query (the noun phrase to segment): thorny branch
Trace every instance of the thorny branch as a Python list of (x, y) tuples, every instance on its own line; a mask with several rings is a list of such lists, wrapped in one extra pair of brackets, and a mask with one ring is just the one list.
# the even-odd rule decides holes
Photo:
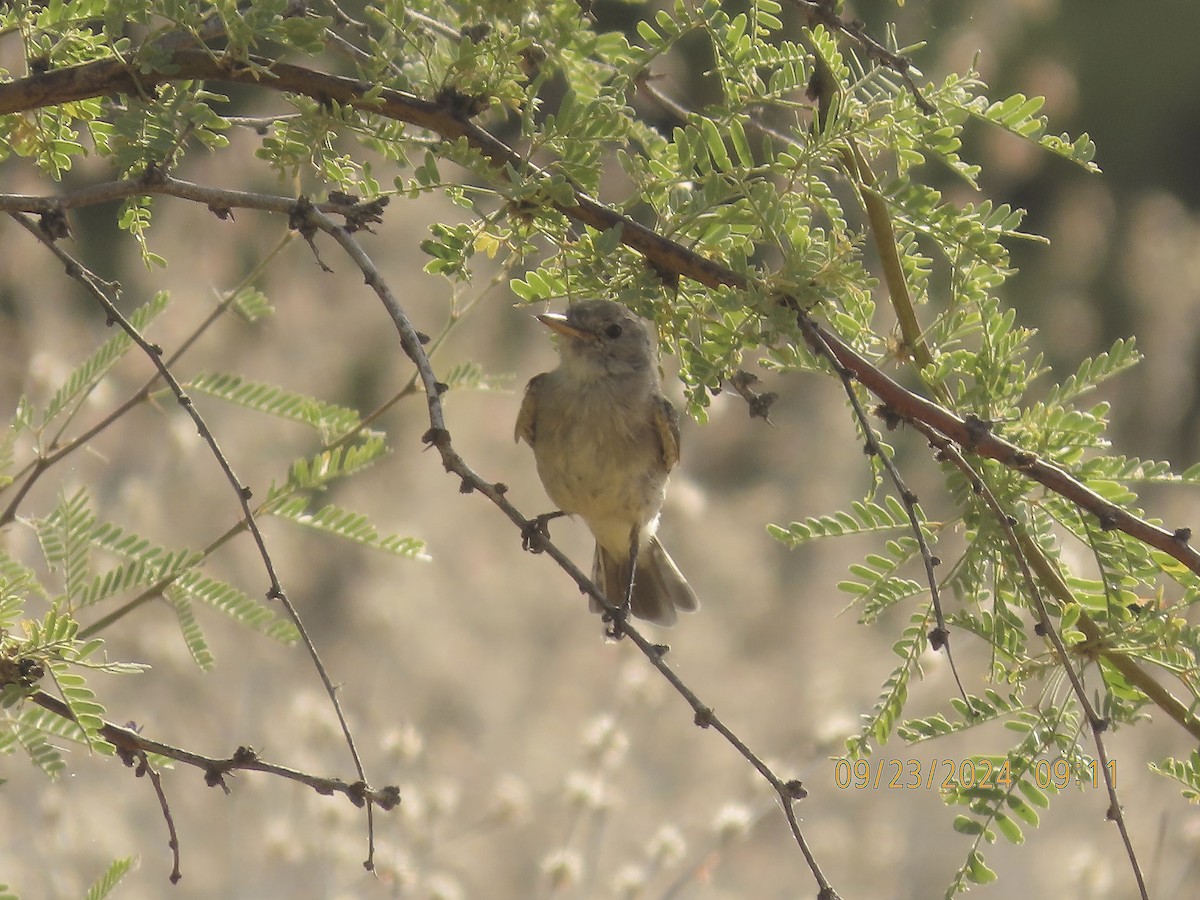
[[(1064, 470), (999, 437), (977, 417), (959, 415), (900, 386), (883, 371), (813, 319), (800, 298), (782, 299), (793, 312), (810, 347), (838, 371), (853, 377), (882, 401), (888, 415), (932, 430), (965, 451), (1015, 469), (1096, 516), (1102, 529), (1120, 531), (1166, 553), (1200, 575), (1200, 553), (1190, 546), (1188, 529), (1163, 529), (1102, 498)], [(386, 89), (365, 100), (366, 84), (296, 66), (257, 60), (258, 71), (196, 50), (182, 49), (174, 54), (172, 73), (152, 72), (137, 76), (142, 89), (170, 80), (200, 78), (293, 91), (324, 101), (330, 100), (431, 130), (446, 140), (464, 139), (499, 170), (534, 180), (545, 174), (451, 106)], [(750, 288), (750, 279), (658, 234), (577, 191), (572, 202), (557, 205), (558, 210), (578, 222), (603, 231), (619, 229), (622, 242), (645, 257), (655, 268), (712, 287)], [(437, 388), (417, 337), (398, 305), (390, 306), (383, 281), (371, 282), (373, 267), (346, 230), (332, 223), (324, 213), (341, 211), (324, 207), (307, 210), (308, 219), (335, 238), (363, 270), (397, 325), (405, 351), (417, 364), (426, 388), (431, 428), (425, 439), (437, 448), (447, 469), (463, 478), (464, 489), (483, 492), (519, 526), (527, 522), (504, 498), (503, 485), (485, 483), (454, 451), (442, 419)], [(120, 62), (108, 60), (31, 76), (0, 86), (0, 114), (135, 89), (134, 77)], [(716, 727), (763, 774), (781, 796), (793, 830), (827, 896), (834, 896), (808, 853), (791, 808), (801, 789), (798, 784), (781, 782), (683, 685), (661, 659), (661, 652), (627, 624), (623, 629), (692, 705), (699, 724)], [(827, 1), (792, 0), (809, 18), (849, 37), (873, 59), (899, 73), (924, 112), (934, 112), (913, 84), (908, 61), (875, 42), (856, 24), (838, 19)], [(593, 585), (548, 541), (544, 548), (584, 591), (603, 601)], [(1091, 708), (1072, 668), (1067, 664), (1072, 685), (1089, 718), (1100, 754), (1105, 756), (1100, 735), (1104, 725)], [(0, 208), (47, 213), (48, 207), (27, 206), (31, 198), (0, 199)], [(1111, 783), (1112, 814), (1129, 844)], [(70, 196), (45, 200), (51, 209), (66, 209)], [(172, 192), (146, 181), (142, 193)], [(75, 192), (75, 206), (100, 201)], [(247, 196), (228, 197), (226, 207), (237, 206)]]
[[(1147, 888), (1118, 797), (1103, 734), (1109, 723), (1095, 712), (1084, 687), (1081, 673), (1076, 670), (1069, 652), (1052, 620), (1031, 568), (1031, 561), (1040, 560), (1052, 571), (1052, 565), (1034, 542), (1003, 507), (983, 476), (972, 467), (954, 444), (921, 424), (915, 425), (938, 452), (940, 458), (949, 461), (960, 470), (976, 494), (982, 497), (1005, 537), (1017, 562), (1029, 598), (1037, 614), (1043, 635), (1047, 638), (1066, 673), (1073, 693), (1086, 718), (1103, 772), (1109, 800), (1106, 817), (1116, 824), (1143, 900), (1150, 900)], [(1085, 613), (1081, 613), (1081, 624), (1085, 619), (1090, 626), (1090, 638), (1097, 639), (1100, 634)], [(1068, 589), (1065, 603), (1074, 604)], [(1056, 572), (1053, 580), (1062, 581)]]
[[(21, 213), (9, 212), (11, 217), (46, 246), (65, 266), (67, 275), (80, 283), (104, 310), (108, 325), (117, 324), (148, 357), (181, 406), (192, 420), (237, 496), (242, 512), (243, 519), (255, 542), (270, 582), (266, 598), (279, 601), (296, 627), (330, 699), (359, 778), (365, 784), (367, 779), (354, 739), (334, 685), (315, 645), (296, 609), (284, 591), (265, 541), (250, 505), (252, 490), (240, 481), (214, 435), (188, 395), (162, 359), (163, 349), (147, 341), (120, 311), (107, 294), (117, 288), (105, 283), (57, 245), (54, 234)], [(373, 804), (366, 803), (368, 851), (364, 866), (370, 871), (374, 866), (374, 825)]]
[[(437, 381), (417, 331), (374, 263), (351, 233), (315, 209), (310, 209), (307, 219), (331, 236), (363, 273), (366, 284), (377, 294), (397, 329), (402, 347), (417, 368), (425, 388), (430, 428), (422, 440), (437, 450), (447, 472), (461, 478), (463, 492), (479, 492), (488, 498), (523, 532), (532, 524), (506, 497), (507, 486), (488, 482), (472, 469), (453, 447), (450, 433), (446, 427), (441, 401), (442, 388)], [(620, 613), (590, 579), (542, 533), (537, 538), (537, 550), (548, 554), (575, 582), (581, 591), (597, 601), (614, 620), (616, 633), (629, 638), (693, 709), (697, 726), (715, 729), (757, 770), (776, 792), (784, 809), (792, 834), (820, 887), (820, 897), (836, 900), (838, 896), (824, 875), (800, 828), (792, 806), (808, 794), (798, 780), (784, 781), (727, 726), (710, 707), (706, 706), (665, 661), (666, 647), (651, 643), (633, 625), (619, 617)]]
[[(225, 793), (231, 792), (225, 778), (240, 771), (261, 772), (303, 784), (323, 796), (342, 794), (356, 806), (374, 805), (384, 810), (392, 810), (400, 801), (399, 789), (393, 785), (374, 790), (364, 782), (349, 783), (337, 778), (319, 776), (266, 761), (252, 748), (239, 746), (231, 756), (224, 758), (207, 756), (147, 737), (133, 728), (105, 722), (98, 732), (124, 754), (151, 753), (203, 770), (208, 786), (220, 786)], [(66, 702), (44, 691), (36, 691), (29, 698), (33, 703), (67, 720), (75, 720)]]
[[(1200, 552), (1189, 545), (1187, 529), (1168, 530), (1152, 524), (1102, 497), (1060, 468), (1002, 438), (986, 428), (902, 387), (878, 367), (812, 318), (800, 297), (782, 299), (794, 312), (806, 339), (816, 353), (826, 344), (838, 362), (899, 417), (925, 422), (969, 451), (1015, 469), (1096, 516), (1102, 528), (1118, 530), (1170, 555), (1200, 576)], [(173, 55), (171, 73), (151, 72), (137, 76), (143, 88), (170, 81), (197, 78), (299, 93), (429, 129), (449, 141), (463, 139), (497, 168), (497, 178), (512, 173), (534, 181), (548, 176), (482, 127), (463, 119), (452, 104), (422, 99), (411, 94), (386, 88), (375, 90), (369, 99), (364, 95), (373, 87), (360, 81), (289, 64), (256, 59), (259, 70), (197, 50), (180, 50)], [(618, 230), (623, 244), (642, 255), (654, 268), (711, 287), (749, 288), (751, 279), (676, 242), (576, 191), (572, 202), (556, 204), (555, 208), (579, 223), (601, 231)], [(135, 90), (134, 77), (119, 61), (105, 60), (31, 76), (0, 85), (0, 114)]]

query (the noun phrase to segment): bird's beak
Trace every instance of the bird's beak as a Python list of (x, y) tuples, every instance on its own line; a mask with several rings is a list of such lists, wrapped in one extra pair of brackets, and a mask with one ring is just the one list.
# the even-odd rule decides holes
[(580, 341), (590, 338), (588, 333), (567, 323), (566, 316), (552, 313), (538, 314), (537, 319), (556, 333), (573, 340)]

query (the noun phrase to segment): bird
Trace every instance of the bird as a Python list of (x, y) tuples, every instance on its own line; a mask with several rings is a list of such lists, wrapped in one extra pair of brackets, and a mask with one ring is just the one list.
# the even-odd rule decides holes
[[(670, 471), (679, 460), (679, 414), (662, 392), (652, 334), (646, 323), (622, 304), (604, 297), (570, 302), (565, 315), (545, 313), (536, 317), (559, 337), (559, 365), (554, 370), (534, 376), (527, 385), (515, 426), (514, 440), (525, 440), (532, 448), (540, 481), (559, 511), (538, 518), (539, 524), (556, 515), (578, 515), (585, 523), (596, 540), (592, 577), (612, 607), (663, 627), (676, 623), (678, 611), (695, 611), (699, 605), (696, 595), (656, 535)], [(592, 611), (603, 610), (593, 597)]]

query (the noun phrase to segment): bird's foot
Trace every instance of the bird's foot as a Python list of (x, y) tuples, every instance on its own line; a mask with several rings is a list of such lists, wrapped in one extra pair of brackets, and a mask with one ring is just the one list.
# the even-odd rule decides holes
[(601, 617), (603, 623), (605, 623), (604, 635), (608, 640), (618, 641), (624, 638), (626, 634), (626, 625), (630, 612), (628, 606), (624, 604), (604, 612)]
[(522, 549), (536, 554), (544, 551), (547, 543), (550, 539), (548, 527), (548, 521), (567, 515), (563, 511), (557, 510), (552, 512), (538, 515), (531, 519), (526, 521), (521, 530)]

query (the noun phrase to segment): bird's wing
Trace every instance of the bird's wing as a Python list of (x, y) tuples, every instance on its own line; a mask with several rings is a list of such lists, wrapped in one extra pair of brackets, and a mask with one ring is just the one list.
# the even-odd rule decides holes
[(663, 460), (667, 470), (671, 470), (680, 458), (680, 430), (678, 413), (669, 400), (663, 396), (657, 395), (652, 411), (652, 420), (659, 437), (661, 445)]
[(532, 447), (535, 439), (535, 425), (537, 413), (538, 396), (547, 372), (534, 377), (528, 382), (520, 409), (515, 423), (514, 440), (519, 442), (522, 438)]

